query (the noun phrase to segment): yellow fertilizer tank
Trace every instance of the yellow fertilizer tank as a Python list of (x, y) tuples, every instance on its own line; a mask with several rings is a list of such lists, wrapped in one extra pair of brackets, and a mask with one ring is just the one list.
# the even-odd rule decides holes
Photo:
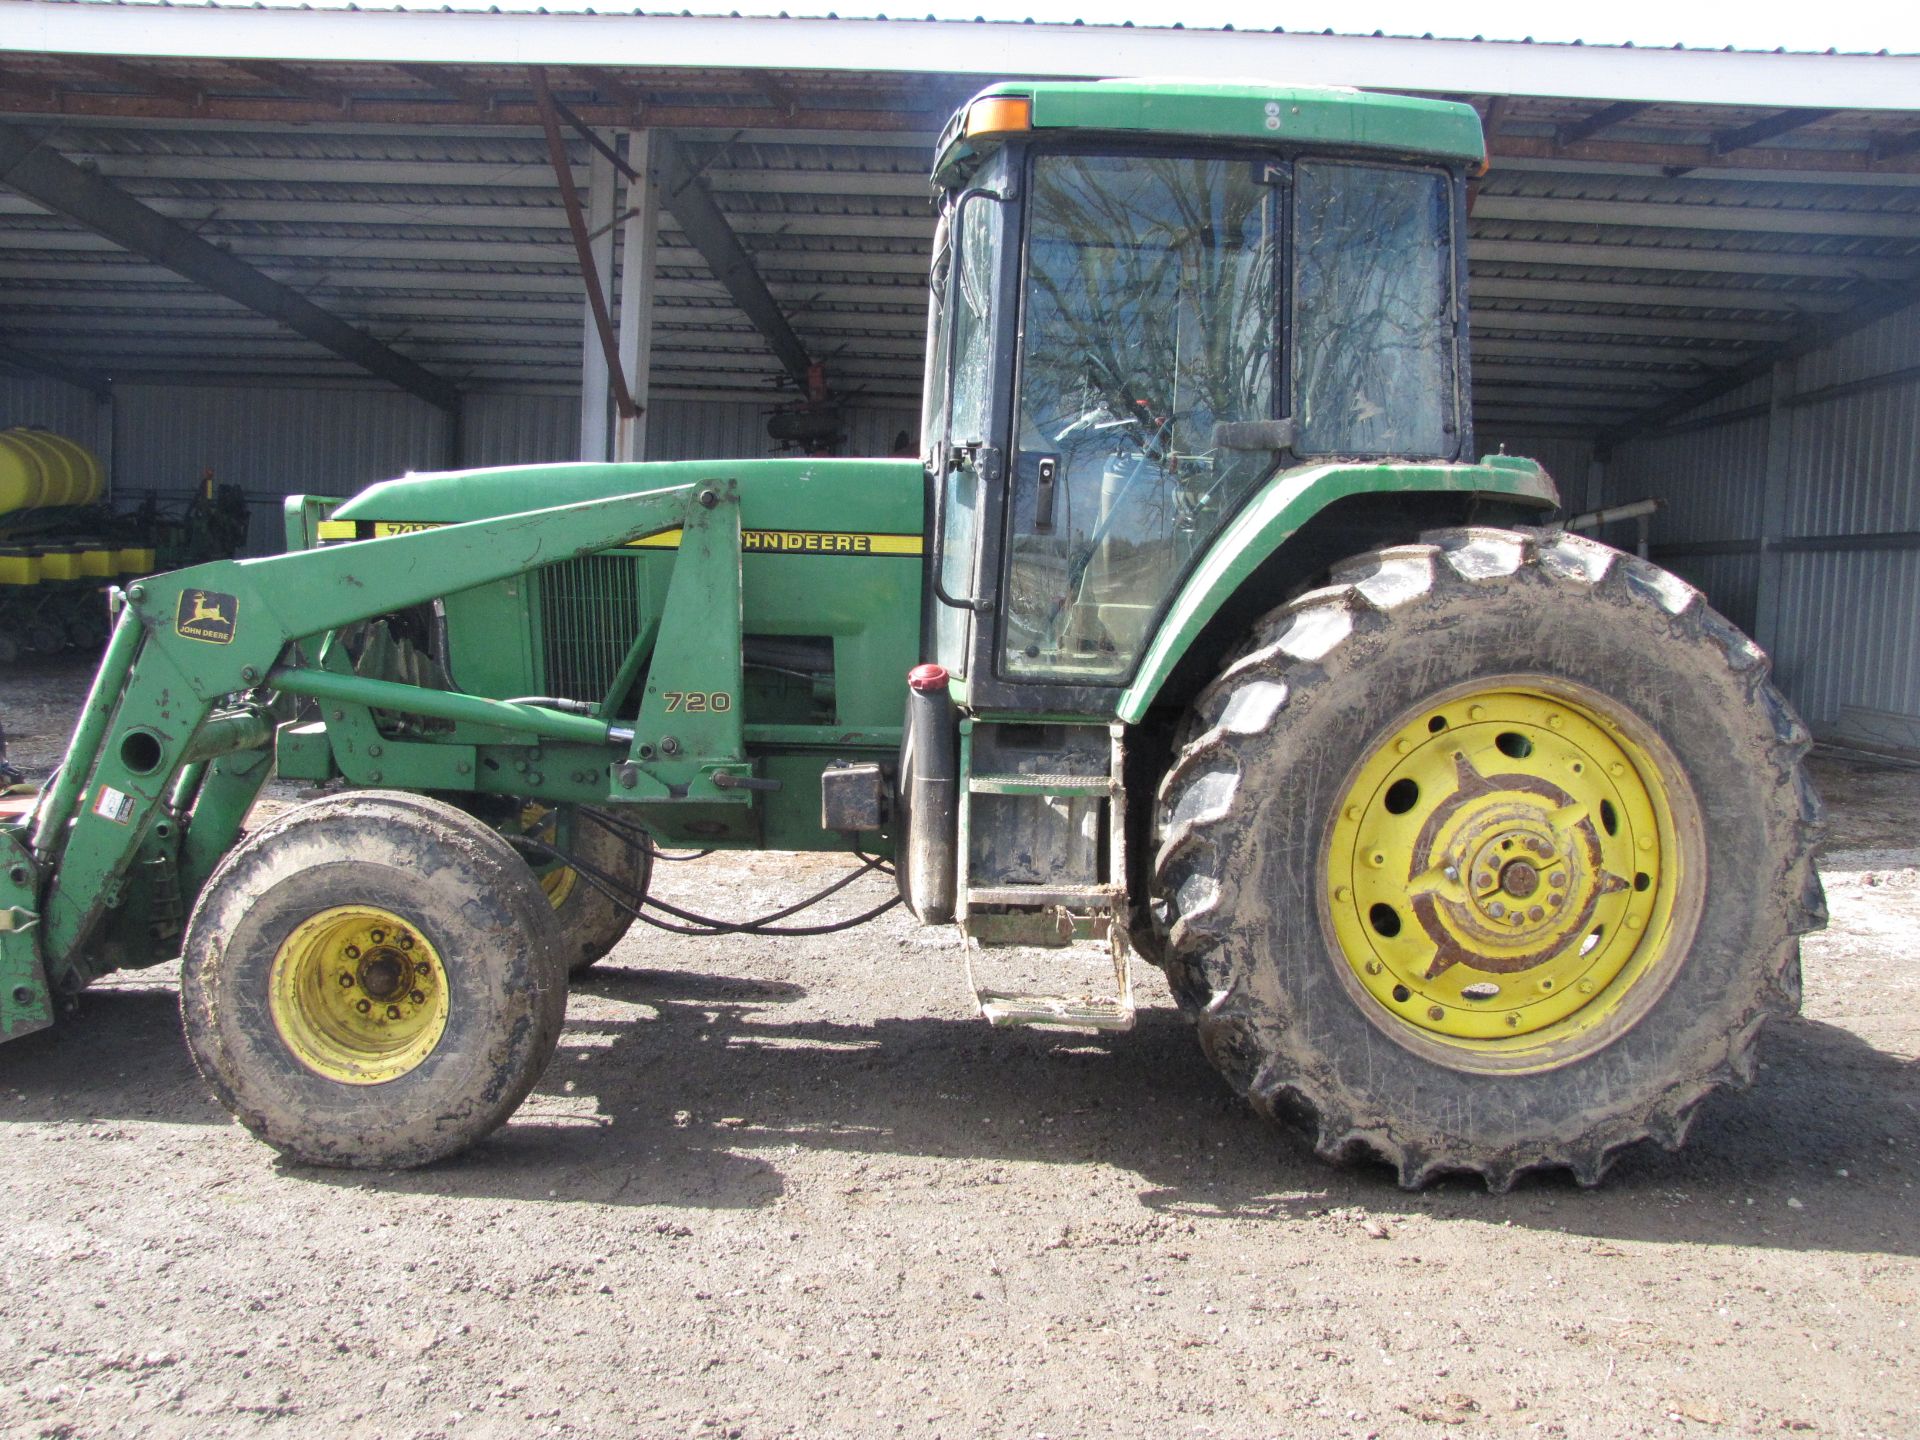
[(100, 499), (104, 486), (104, 473), (99, 459), (87, 448), (52, 432), (24, 427), (16, 427), (0, 431), (0, 518), (28, 510), (90, 505)]

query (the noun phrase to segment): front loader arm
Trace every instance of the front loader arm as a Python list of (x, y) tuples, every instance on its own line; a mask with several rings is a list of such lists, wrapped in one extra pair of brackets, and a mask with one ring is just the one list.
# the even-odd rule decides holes
[[(128, 588), (109, 647), (61, 767), (32, 812), (30, 834), (7, 830), (8, 875), (17, 878), (30, 847), (32, 878), (14, 885), (10, 923), (0, 927), (0, 1037), (39, 1027), (51, 1019), (50, 991), (72, 992), (112, 964), (91, 965), (85, 949), (105, 913), (125, 896), (132, 866), (176, 857), (191, 808), (217, 785), (218, 809), (234, 831), (267, 775), (275, 672), (295, 642), (444, 595), (627, 543), (686, 523), (693, 486), (683, 485), (262, 559), (218, 562), (154, 577)], [(190, 867), (204, 875), (211, 840), (204, 836), (187, 850)], [(38, 901), (31, 908), (17, 902), (30, 889)]]

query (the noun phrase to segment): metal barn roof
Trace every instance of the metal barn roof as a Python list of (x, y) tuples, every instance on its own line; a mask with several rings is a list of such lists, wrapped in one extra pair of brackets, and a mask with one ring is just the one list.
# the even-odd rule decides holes
[[(1478, 420), (1504, 433), (1612, 434), (1663, 419), (1790, 351), (1920, 298), (1920, 73), (1908, 57), (1758, 56), (1803, 67), (1772, 101), (1751, 73), (1732, 86), (1669, 70), (1676, 96), (1630, 99), (1650, 78), (1601, 83), (1611, 67), (1674, 54), (1733, 67), (1740, 55), (1306, 36), (1377, 47), (1443, 47), (1415, 89), (1473, 102), (1488, 128), (1493, 167), (1475, 194), (1470, 237)], [(525, 64), (374, 59), (405, 48), (371, 22), (399, 18), (430, 29), (469, 20), (563, 22), (527, 34), (526, 60), (585, 22), (655, 27), (659, 18), (171, 8), (0, 0), (0, 144), (27, 125), (60, 155), (456, 387), (513, 389), (579, 383), (582, 281)], [(978, 84), (985, 33), (1004, 62), (990, 73), (1096, 73), (1114, 52), (1103, 27), (702, 19), (705, 64), (654, 38), (607, 46), (544, 71), (562, 104), (591, 127), (669, 129), (801, 342), (840, 391), (905, 400), (918, 394), (932, 219), (925, 176), (938, 126)], [(361, 372), (329, 350), (0, 187), (0, 355), (87, 376), (346, 379)], [(791, 377), (695, 243), (665, 217), (654, 294), (653, 387), (673, 394), (770, 394)], [(341, 57), (303, 59), (281, 29), (274, 58), (179, 56), (174, 21), (209, 14), (219, 21), (326, 19)], [(1513, 69), (1523, 59), (1574, 53), (1593, 94), (1555, 94), (1556, 76)], [(1079, 36), (1079, 72), (1036, 63), (1036, 36)], [(1468, 87), (1458, 55), (1501, 50), (1499, 84)], [(116, 16), (120, 54), (85, 53), (78, 31)], [(863, 48), (874, 25), (901, 37), (899, 65), (879, 66)], [(1265, 34), (1153, 31), (1235, 45), (1241, 70)], [(920, 31), (943, 35), (946, 69), (916, 68)], [(791, 42), (820, 28), (847, 41), (817, 54)], [(588, 145), (569, 141), (577, 184), (589, 185)], [(1745, 86), (1745, 103), (1710, 103), (1713, 94)]]

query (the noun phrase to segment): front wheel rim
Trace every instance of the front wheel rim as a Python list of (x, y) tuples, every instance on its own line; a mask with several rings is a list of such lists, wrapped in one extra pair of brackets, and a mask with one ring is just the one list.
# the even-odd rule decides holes
[(269, 977), (269, 1006), (274, 1026), (292, 1054), (306, 1067), (326, 1079), (345, 1084), (370, 1085), (390, 1082), (416, 1069), (438, 1046), (447, 1026), (451, 1000), (448, 974), (436, 948), (417, 928), (395, 913), (374, 905), (346, 905), (323, 910), (297, 925), (275, 951)]
[(1374, 1021), (1396, 1040), (1453, 1068), (1495, 1072), (1547, 1068), (1597, 1050), (1631, 1027), (1666, 986), (1690, 943), (1704, 865), (1697, 846), (1698, 808), (1671, 752), (1657, 737), (1604, 697), (1566, 682), (1518, 677), (1459, 688), (1412, 710), (1368, 749), (1341, 790), (1322, 858), (1322, 910), (1345, 980)]

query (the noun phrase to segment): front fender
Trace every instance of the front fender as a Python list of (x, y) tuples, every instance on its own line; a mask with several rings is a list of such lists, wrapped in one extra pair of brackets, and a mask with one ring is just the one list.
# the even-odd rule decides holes
[(1336, 461), (1278, 472), (1225, 528), (1181, 587), (1118, 705), (1118, 718), (1132, 725), (1140, 722), (1186, 652), (1225, 603), (1255, 571), (1314, 516), (1330, 504), (1356, 495), (1434, 493), (1479, 494), (1552, 508), (1560, 504), (1557, 487), (1542, 467), (1532, 460), (1502, 455), (1485, 457), (1478, 465)]

